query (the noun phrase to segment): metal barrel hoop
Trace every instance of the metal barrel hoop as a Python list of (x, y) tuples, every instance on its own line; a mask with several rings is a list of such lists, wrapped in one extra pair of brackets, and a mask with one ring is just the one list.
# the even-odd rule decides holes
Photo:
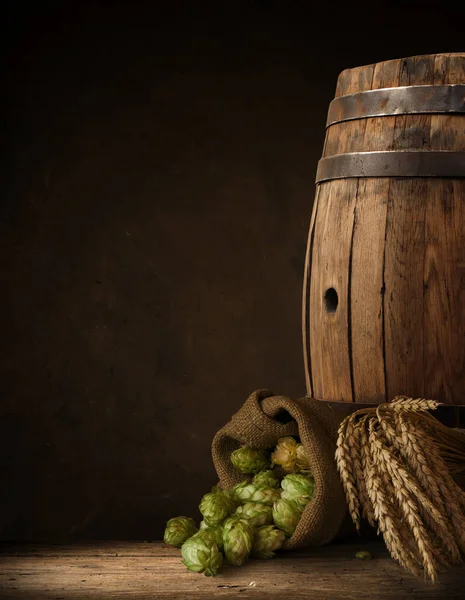
[[(440, 85), (442, 86), (428, 85), (408, 86), (384, 88), (340, 96), (331, 102), (328, 112), (327, 127), (346, 121), (366, 118), (413, 114), (450, 114), (465, 115), (465, 85), (460, 84)], [(429, 151), (399, 150), (393, 151), (355, 152), (330, 156), (321, 159), (318, 164), (316, 179), (317, 184), (334, 179), (365, 177), (446, 177), (461, 178), (465, 177), (465, 152), (447, 151)]]
[(402, 150), (393, 151), (355, 152), (330, 156), (319, 161), (317, 170), (316, 179), (317, 184), (330, 180), (344, 178), (381, 177), (442, 177), (465, 178), (465, 152), (443, 151), (418, 151)]
[(465, 85), (459, 84), (450, 84), (441, 86), (431, 85), (406, 86), (376, 89), (342, 96), (335, 98), (330, 104), (327, 117), (326, 128), (344, 121), (375, 117), (414, 114), (438, 114), (465, 113)]

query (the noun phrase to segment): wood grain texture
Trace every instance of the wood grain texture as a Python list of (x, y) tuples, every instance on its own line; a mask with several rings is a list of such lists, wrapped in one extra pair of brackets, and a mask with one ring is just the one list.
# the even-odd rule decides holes
[[(383, 545), (378, 542), (358, 541), (350, 544), (328, 546), (312, 552), (285, 553), (270, 561), (250, 560), (244, 567), (238, 568), (226, 565), (217, 577), (209, 578), (188, 571), (181, 562), (180, 552), (161, 543), (130, 543), (92, 544), (68, 546), (25, 546), (0, 548), (0, 598), (12, 600), (67, 600), (132, 598), (136, 599), (171, 598), (175, 600), (217, 598), (263, 600), (273, 598), (305, 598), (322, 600), (345, 599), (349, 600), (370, 599), (385, 600), (419, 598), (426, 600), (462, 597), (463, 566), (442, 575), (439, 584), (435, 585), (417, 579), (397, 565), (389, 556)], [(355, 559), (355, 553), (361, 549), (371, 551), (373, 560), (365, 561)]]
[[(306, 367), (308, 380), (312, 379), (314, 396), (323, 400), (379, 403), (400, 394), (432, 397), (449, 404), (465, 404), (465, 304), (462, 300), (464, 239), (465, 180), (442, 180), (435, 178), (359, 178), (325, 182), (315, 204), (320, 217), (315, 224), (313, 247), (308, 260), (310, 275), (304, 300), (310, 323), (307, 343), (312, 364)], [(465, 117), (461, 115), (399, 115), (355, 120), (334, 124), (327, 129), (323, 157), (350, 152), (394, 150), (465, 150)], [(335, 97), (367, 90), (410, 85), (441, 85), (465, 82), (465, 53), (408, 57), (343, 71), (338, 80)], [(330, 320), (321, 310), (323, 297), (330, 282), (342, 282), (340, 309), (343, 315), (332, 314)], [(347, 392), (347, 362), (350, 366), (351, 396)], [(334, 201), (332, 187), (337, 188), (338, 205)], [(328, 231), (345, 231), (330, 237)]]
[[(316, 398), (334, 397), (346, 401), (351, 401), (352, 393), (349, 336), (349, 315), (348, 300), (350, 291), (347, 265), (350, 260), (355, 204), (358, 183), (355, 179), (348, 182), (343, 180), (320, 186), (318, 209), (315, 225), (310, 286), (310, 340), (317, 339), (319, 343), (310, 345), (313, 386), (313, 393)], [(329, 289), (335, 289), (339, 298), (336, 312), (328, 312), (325, 301), (325, 292)], [(337, 373), (338, 377), (328, 377), (327, 373)]]
[(309, 334), (310, 328), (310, 315), (308, 299), (309, 297), (310, 273), (310, 261), (313, 251), (315, 224), (316, 217), (318, 210), (318, 195), (321, 188), (317, 188), (316, 197), (313, 206), (312, 215), (309, 228), (304, 269), (302, 305), (303, 341), (303, 351), (304, 363), (309, 368), (305, 368), (305, 377), (307, 394), (313, 397), (313, 386), (311, 376), (312, 371), (311, 366), (311, 359), (309, 342), (310, 342)]
[[(425, 353), (425, 388), (431, 391), (431, 397), (442, 396), (452, 405), (455, 397), (463, 390), (463, 380), (465, 369), (465, 291), (465, 179), (451, 181), (445, 180), (432, 182), (428, 198), (425, 218), (424, 301), (424, 330), (430, 352)], [(465, 151), (464, 119), (457, 115), (431, 115), (430, 144), (433, 150), (446, 150)], [(434, 72), (434, 83), (456, 84), (465, 81), (465, 61), (462, 55), (436, 56)], [(459, 324), (454, 328), (446, 326), (452, 322)], [(445, 327), (443, 315), (448, 319)], [(465, 396), (460, 403), (465, 404)], [(456, 352), (461, 347), (463, 352)]]
[[(429, 192), (429, 184), (425, 179), (395, 178), (391, 181), (388, 205), (385, 244), (385, 268), (384, 275), (386, 298), (384, 306), (385, 341), (386, 396), (388, 400), (399, 394), (411, 395), (415, 397), (426, 395), (430, 397), (423, 384), (424, 374), (423, 362), (424, 354), (423, 307), (423, 266), (425, 242), (424, 230), (425, 222), (425, 201)], [(431, 115), (403, 115), (394, 117), (392, 150), (428, 149)], [(403, 86), (433, 84), (434, 57), (421, 56), (408, 58), (401, 61), (397, 85)]]
[(384, 281), (385, 289), (384, 318), (385, 326), (385, 359), (387, 399), (403, 394), (415, 397), (423, 397), (425, 393), (423, 382), (423, 356), (424, 350), (423, 327), (423, 280), (425, 201), (428, 191), (428, 184), (421, 180), (413, 180), (393, 179), (390, 184), (388, 203), (385, 251)]
[[(385, 235), (390, 178), (381, 179), (360, 179), (356, 208), (356, 225), (353, 238), (353, 256), (350, 275), (351, 281), (351, 331), (354, 390), (353, 401), (378, 403), (386, 400), (386, 390), (384, 356), (384, 273)], [(381, 150), (391, 145), (394, 131), (388, 119), (382, 118), (360, 119), (360, 126), (365, 128), (361, 145), (356, 151), (364, 151), (367, 146), (372, 150)], [(375, 65), (372, 76), (371, 89), (393, 86), (398, 82), (399, 60)]]
[[(463, 313), (465, 304), (465, 257), (462, 250), (465, 246), (465, 181), (438, 180), (430, 185), (426, 206), (425, 223), (424, 288), (423, 328), (428, 350), (425, 354), (424, 371), (425, 388), (431, 397), (444, 397), (447, 403), (453, 404), (456, 396), (462, 388), (465, 369), (465, 352), (457, 352), (457, 349), (465, 347), (465, 326)], [(459, 325), (451, 328), (452, 322)], [(460, 402), (465, 403), (465, 398)]]
[(385, 382), (383, 333), (384, 292), (384, 246), (387, 208), (390, 180), (385, 179), (363, 179), (359, 183), (353, 241), (351, 280), (352, 345), (354, 392), (354, 401), (379, 403), (385, 400)]

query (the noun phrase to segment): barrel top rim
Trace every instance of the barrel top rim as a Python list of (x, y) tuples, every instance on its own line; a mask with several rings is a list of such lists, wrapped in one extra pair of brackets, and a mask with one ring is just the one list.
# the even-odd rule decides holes
[(398, 57), (388, 58), (384, 60), (346, 68), (339, 72), (338, 79), (344, 74), (350, 71), (358, 69), (366, 69), (378, 65), (390, 62), (390, 61), (409, 60), (416, 58), (420, 58), (444, 56), (460, 56), (465, 58), (465, 52), (461, 51), (456, 52), (444, 52), (430, 53), (414, 55), (403, 57)]

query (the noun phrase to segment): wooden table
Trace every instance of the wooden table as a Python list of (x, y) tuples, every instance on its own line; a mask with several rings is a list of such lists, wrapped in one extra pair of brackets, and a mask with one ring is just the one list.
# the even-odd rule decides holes
[[(251, 560), (242, 568), (226, 566), (218, 577), (210, 578), (189, 572), (181, 563), (180, 552), (161, 543), (139, 542), (92, 543), (68, 545), (0, 545), (0, 598), (11, 600), (68, 600), (133, 598), (138, 599), (166, 598), (187, 600), (215, 598), (263, 600), (268, 599), (292, 600), (300, 598), (326, 600), (423, 598), (422, 599), (464, 598), (465, 567), (457, 567), (442, 575), (440, 583), (435, 585), (417, 579), (405, 571), (390, 559), (383, 545), (379, 542), (358, 540), (354, 543), (336, 544), (312, 551), (284, 553), (278, 558), (266, 561)], [(355, 552), (362, 550), (371, 550), (373, 558), (369, 560), (355, 559)]]

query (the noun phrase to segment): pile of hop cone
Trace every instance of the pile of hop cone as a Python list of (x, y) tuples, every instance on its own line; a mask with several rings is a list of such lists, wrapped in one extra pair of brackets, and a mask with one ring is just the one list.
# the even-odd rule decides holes
[(193, 518), (182, 516), (168, 520), (164, 535), (164, 543), (180, 548), (184, 564), (189, 570), (209, 576), (216, 576), (225, 559), (230, 565), (241, 566), (251, 557), (262, 559), (271, 559), (287, 538), (291, 537), (307, 504), (315, 494), (315, 484), (303, 446), (293, 437), (279, 438), (275, 449), (261, 450), (244, 445), (233, 452), (230, 459), (234, 467), (248, 477), (230, 490), (223, 490), (216, 486), (201, 499), (199, 509), (203, 517), (198, 528)]

